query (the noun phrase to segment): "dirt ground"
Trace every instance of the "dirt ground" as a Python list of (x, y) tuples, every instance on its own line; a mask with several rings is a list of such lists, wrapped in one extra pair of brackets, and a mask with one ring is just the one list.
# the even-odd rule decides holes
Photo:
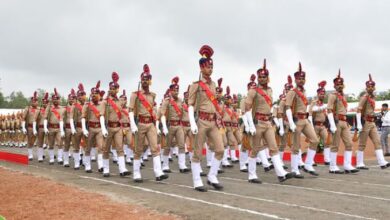
[(110, 219), (134, 219), (157, 220), (155, 219), (167, 220), (180, 219), (179, 217), (167, 214), (162, 214), (137, 205), (132, 205), (111, 201), (108, 197), (98, 194), (83, 191), (78, 188), (75, 188), (40, 177), (36, 177), (32, 175), (0, 168), (0, 215), (5, 217), (7, 220), (16, 219)]

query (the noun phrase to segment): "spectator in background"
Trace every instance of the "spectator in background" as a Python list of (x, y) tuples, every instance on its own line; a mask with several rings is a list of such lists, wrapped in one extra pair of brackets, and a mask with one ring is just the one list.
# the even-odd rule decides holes
[(382, 124), (381, 143), (383, 150), (385, 156), (390, 156), (390, 151), (388, 141), (388, 136), (390, 132), (390, 114), (388, 111), (388, 105), (387, 103), (383, 103), (382, 106), (381, 112), (382, 118), (381, 117)]

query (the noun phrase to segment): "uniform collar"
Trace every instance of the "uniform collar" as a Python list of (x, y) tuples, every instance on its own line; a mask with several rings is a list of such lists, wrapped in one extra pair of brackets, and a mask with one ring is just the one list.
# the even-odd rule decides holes
[(211, 77), (206, 77), (202, 75), (202, 77), (201, 81), (202, 81), (208, 84), (211, 84), (212, 80)]

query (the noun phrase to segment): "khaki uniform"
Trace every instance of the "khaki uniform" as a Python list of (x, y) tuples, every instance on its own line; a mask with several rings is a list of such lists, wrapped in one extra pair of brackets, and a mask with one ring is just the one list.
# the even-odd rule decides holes
[[(252, 136), (249, 134), (245, 132), (245, 127), (243, 122), (241, 126), (242, 134), (242, 147), (243, 151), (247, 150), (251, 150), (252, 142)], [(245, 112), (245, 107), (246, 97), (242, 99), (240, 103), (240, 109), (243, 115), (244, 115), (246, 111)]]
[[(203, 89), (198, 85), (197, 81), (190, 86), (189, 93), (189, 98), (188, 102), (189, 106), (194, 106), (194, 110), (198, 115), (198, 119), (197, 123), (198, 131), (194, 138), (194, 153), (192, 161), (196, 163), (201, 161), (202, 155), (202, 150), (207, 138), (214, 146), (215, 157), (218, 161), (222, 159), (224, 152), (224, 147), (222, 137), (216, 123), (217, 113), (215, 107), (210, 100)], [(213, 81), (207, 82), (207, 80), (202, 77), (201, 81), (203, 81), (213, 94), (215, 98), (216, 95), (216, 85)]]
[(84, 135), (82, 129), (81, 121), (83, 117), (83, 109), (87, 108), (85, 104), (78, 103), (77, 108), (75, 103), (72, 113), (72, 117), (74, 121), (75, 125), (76, 133), (74, 134), (73, 143), (73, 152), (75, 153), (79, 153), (80, 149), (81, 141), (82, 139), (86, 145), (84, 146), (88, 146), (87, 139)]
[(44, 121), (46, 117), (45, 118), (46, 112), (46, 108), (42, 107), (40, 107), (38, 111), (39, 111), (37, 118), (38, 134), (37, 139), (37, 146), (42, 149), (46, 139), (47, 142), (47, 136), (44, 131)]
[[(232, 108), (225, 106), (224, 113), (223, 121), (224, 121), (226, 133), (227, 143), (231, 148), (231, 150), (235, 150), (241, 143), (241, 139), (242, 139), (241, 135), (241, 131), (239, 127), (238, 119), (239, 117), (238, 115)], [(227, 111), (229, 111), (232, 113), (231, 117)]]
[(122, 116), (120, 120), (121, 128), (122, 126), (124, 144), (128, 146), (133, 150), (134, 150), (134, 147), (132, 143), (132, 138), (133, 138), (132, 134), (130, 130), (130, 123), (129, 114), (127, 109), (122, 109)]
[[(340, 138), (344, 143), (346, 152), (347, 151), (352, 151), (352, 142), (350, 132), (350, 127), (346, 119), (347, 108), (343, 105), (343, 101), (339, 99), (336, 92), (331, 94), (330, 94), (328, 98), (327, 108), (328, 112), (333, 112), (336, 125), (337, 129), (333, 136), (331, 147), (331, 152), (338, 152), (340, 142)], [(345, 100), (345, 98), (343, 95), (343, 99)]]
[[(156, 121), (152, 117), (147, 109), (143, 105), (137, 97), (137, 92), (132, 92), (130, 99), (129, 111), (134, 112), (134, 116), (138, 122), (138, 131), (135, 135), (135, 150), (134, 159), (139, 160), (143, 153), (145, 144), (145, 140), (146, 138), (150, 146), (153, 157), (159, 156), (159, 150), (157, 144), (157, 131), (154, 122)], [(143, 90), (140, 90), (140, 93), (144, 96), (146, 100), (152, 108), (155, 104), (156, 93), (151, 92), (147, 93)], [(153, 111), (154, 117), (156, 117), (156, 113), (154, 109)]]
[[(62, 145), (60, 129), (60, 121), (64, 121), (63, 120), (65, 116), (66, 109), (64, 107), (60, 106), (54, 107), (53, 105), (46, 108), (45, 117), (45, 118), (48, 122), (48, 128), (49, 132), (48, 136), (49, 140), (49, 149), (54, 149), (54, 147), (55, 143), (58, 147), (58, 149), (62, 149)], [(52, 110), (53, 109), (54, 109), (58, 112), (59, 116), (59, 118), (57, 118), (57, 117)]]
[(175, 138), (175, 142), (179, 149), (179, 154), (185, 153), (184, 138), (184, 131), (183, 131), (181, 123), (183, 111), (182, 105), (182, 101), (179, 97), (177, 100), (174, 100), (178, 107), (180, 112), (180, 114), (178, 113), (170, 102), (170, 98), (168, 98), (164, 100), (164, 101), (161, 108), (161, 115), (165, 115), (166, 116), (168, 131), (168, 138), (166, 147), (164, 147), (164, 151), (163, 154), (168, 157), (170, 150), (171, 147), (175, 147), (176, 146), (172, 143)]
[[(248, 92), (247, 98), (245, 100), (245, 104), (248, 106), (252, 106), (253, 117), (255, 118), (256, 133), (253, 139), (253, 145), (252, 150), (250, 156), (252, 158), (256, 158), (259, 151), (264, 149), (265, 144), (261, 144), (263, 139), (267, 144), (269, 148), (270, 155), (273, 156), (278, 154), (278, 149), (276, 144), (275, 133), (274, 129), (270, 120), (271, 118), (271, 106), (268, 105), (264, 97), (258, 93), (255, 89), (251, 88)], [(271, 99), (272, 104), (272, 89), (268, 87), (267, 89), (262, 89)]]
[(119, 115), (114, 108), (114, 107), (109, 104), (108, 100), (104, 101), (105, 108), (106, 110), (105, 114), (106, 116), (108, 135), (103, 146), (103, 159), (109, 159), (109, 154), (111, 146), (112, 145), (116, 150), (119, 158), (120, 157), (124, 155), (123, 146), (123, 131), (120, 122), (120, 120), (122, 116), (122, 112), (121, 101), (116, 98), (111, 97), (107, 98), (110, 99), (116, 104)]
[(88, 128), (88, 142), (84, 151), (85, 151), (85, 156), (90, 156), (91, 148), (96, 146), (97, 147), (99, 152), (102, 152), (103, 148), (103, 144), (104, 140), (103, 135), (101, 129), (100, 120), (100, 116), (105, 115), (105, 106), (103, 102), (98, 102), (97, 104), (91, 103), (98, 111), (99, 115), (95, 115), (94, 111), (86, 103), (83, 107), (82, 118), (85, 118)]
[(316, 135), (319, 137), (321, 142), (325, 145), (327, 138), (328, 134), (327, 129), (325, 126), (326, 117), (327, 113), (326, 110), (319, 111), (315, 112), (313, 111), (313, 107), (316, 106), (320, 107), (324, 105), (323, 103), (318, 100), (313, 100), (310, 105), (309, 108), (309, 115), (312, 116), (313, 123)]
[(358, 111), (359, 109), (362, 115), (362, 118), (365, 122), (363, 126), (362, 130), (359, 135), (359, 151), (364, 151), (366, 147), (368, 137), (370, 138), (374, 145), (376, 151), (377, 150), (382, 149), (381, 146), (380, 140), (375, 122), (375, 111), (374, 113), (375, 107), (375, 97), (371, 97), (372, 102), (373, 100), (373, 106), (368, 100), (368, 93), (360, 98), (359, 102)]
[(184, 102), (182, 105), (183, 112), (182, 119), (182, 127), (184, 135), (184, 143), (189, 143), (188, 147), (187, 145), (187, 149), (190, 153), (191, 152), (193, 151), (192, 146), (193, 148), (193, 137), (194, 137), (191, 131), (190, 126), (189, 118), (188, 113), (188, 107)]
[(277, 112), (278, 118), (283, 118), (283, 125), (280, 126), (284, 126), (284, 135), (282, 136), (278, 136), (280, 137), (279, 146), (279, 150), (280, 152), (284, 152), (285, 149), (287, 144), (287, 140), (289, 136), (289, 124), (286, 115), (286, 99), (284, 98), (280, 100)]
[(38, 114), (39, 114), (39, 110), (38, 108), (28, 107), (24, 110), (22, 119), (25, 123), (26, 128), (27, 132), (27, 144), (28, 148), (32, 148), (35, 142), (36, 138), (36, 137), (33, 133), (33, 123), (36, 122), (37, 122)]
[[(301, 147), (300, 142), (301, 137), (301, 133), (303, 133), (309, 141), (309, 149), (316, 151), (319, 142), (316, 134), (314, 129), (312, 125), (307, 118), (307, 107), (303, 101), (294, 90), (290, 90), (287, 94), (286, 99), (286, 106), (291, 108), (294, 119), (295, 117), (296, 129), (293, 135), (293, 141), (292, 154), (298, 154)], [(304, 94), (305, 91), (300, 91)]]
[(70, 120), (73, 119), (74, 112), (75, 108), (74, 105), (70, 105), (68, 104), (65, 109), (65, 115), (64, 128), (65, 132), (64, 145), (64, 152), (68, 152), (70, 147), (71, 141), (74, 146), (73, 136), (71, 130)]

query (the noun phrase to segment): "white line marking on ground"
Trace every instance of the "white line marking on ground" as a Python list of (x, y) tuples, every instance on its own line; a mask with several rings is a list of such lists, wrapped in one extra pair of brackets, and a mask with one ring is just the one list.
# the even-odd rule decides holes
[[(370, 196), (357, 194), (352, 193), (348, 193), (337, 191), (333, 191), (329, 190), (312, 188), (308, 187), (297, 186), (287, 185), (278, 184), (268, 183), (263, 182), (263, 184), (271, 185), (275, 186), (292, 188), (299, 189), (307, 190), (312, 191), (322, 192), (335, 194), (349, 196), (354, 197), (358, 197), (376, 200), (385, 201), (390, 201), (390, 199), (386, 198)], [(221, 177), (222, 179), (226, 179), (236, 181), (243, 181), (247, 182), (247, 180), (234, 178), (226, 177)]]
[[(281, 202), (273, 200), (256, 197), (242, 195), (231, 193), (230, 193), (219, 191), (210, 190), (209, 192), (221, 194), (231, 196), (248, 199), (254, 200), (282, 205), (290, 207), (293, 207), (305, 209), (313, 211), (329, 213), (337, 215), (339, 215), (356, 218), (360, 219), (375, 220), (375, 218), (370, 218), (362, 216), (345, 213), (340, 212), (336, 211), (330, 211), (328, 210), (311, 207), (299, 205), (291, 203)], [(167, 184), (185, 188), (190, 188), (192, 189), (194, 187), (189, 186), (171, 183), (165, 183)]]
[(390, 188), (390, 185), (381, 184), (371, 183), (355, 181), (348, 180), (344, 180), (329, 178), (317, 177), (316, 179), (320, 180), (321, 181), (328, 181), (345, 182), (359, 184), (373, 186), (385, 187)]
[(105, 180), (93, 177), (83, 176), (78, 176), (81, 178), (104, 182), (113, 184), (125, 187), (136, 189), (147, 192), (164, 195), (172, 197), (191, 201), (219, 207), (232, 210), (244, 212), (256, 215), (270, 218), (275, 219), (285, 219), (287, 220), (287, 218), (283, 218), (276, 215), (265, 213), (260, 212), (248, 209), (241, 208), (228, 205), (224, 204), (220, 204), (207, 201), (188, 197), (179, 195), (176, 194), (163, 192), (146, 188), (137, 186), (128, 185), (120, 183), (114, 182), (116, 181)]

